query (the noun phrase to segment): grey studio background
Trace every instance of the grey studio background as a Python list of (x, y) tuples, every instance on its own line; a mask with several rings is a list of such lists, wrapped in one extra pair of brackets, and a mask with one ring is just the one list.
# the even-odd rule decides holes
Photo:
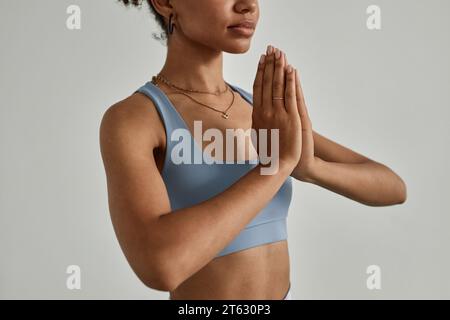
[[(225, 80), (251, 91), (258, 57), (270, 43), (286, 51), (289, 61), (300, 70), (302, 83), (314, 130), (390, 167), (404, 179), (408, 186), (408, 201), (400, 206), (368, 207), (316, 186), (295, 181), (293, 200), (289, 213), (289, 247), (291, 258), (292, 296), (296, 299), (450, 299), (449, 186), (450, 50), (450, 2), (446, 0), (339, 0), (260, 0), (261, 18), (250, 52), (242, 55), (225, 54)], [(0, 184), (0, 299), (23, 299), (168, 299), (168, 293), (152, 290), (141, 284), (128, 265), (118, 245), (109, 217), (105, 175), (99, 149), (98, 133), (101, 117), (108, 107), (131, 94), (160, 69), (164, 61), (166, 48), (150, 36), (159, 30), (145, 6), (140, 10), (125, 7), (114, 1), (63, 0), (15, 1), (0, 0), (1, 179)], [(368, 5), (378, 5), (381, 9), (382, 29), (370, 31), (366, 26)], [(81, 10), (81, 31), (66, 28), (67, 7), (77, 4)], [(81, 269), (81, 290), (69, 290), (66, 286), (68, 265), (78, 265)], [(366, 267), (377, 264), (381, 270), (381, 290), (368, 290)]]

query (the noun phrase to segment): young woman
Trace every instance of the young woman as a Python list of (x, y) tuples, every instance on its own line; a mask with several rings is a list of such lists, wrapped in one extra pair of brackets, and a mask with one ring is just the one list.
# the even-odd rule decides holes
[[(120, 245), (131, 267), (143, 283), (151, 288), (170, 292), (170, 299), (290, 299), (290, 276), (286, 221), (292, 194), (292, 179), (315, 184), (356, 201), (371, 206), (383, 206), (403, 203), (406, 198), (406, 186), (400, 177), (387, 167), (347, 148), (313, 131), (306, 107), (297, 70), (288, 63), (285, 53), (270, 45), (258, 64), (252, 94), (223, 80), (223, 52), (241, 54), (248, 51), (260, 14), (258, 0), (147, 0), (148, 5), (166, 32), (167, 58), (160, 72), (128, 97), (108, 108), (103, 117), (100, 130), (101, 150), (106, 172), (111, 219)], [(244, 136), (246, 143), (226, 148), (230, 141), (224, 138), (221, 147), (207, 150), (221, 135), (226, 138), (226, 129), (255, 129), (258, 139), (252, 140)], [(267, 150), (272, 150), (274, 141), (277, 147), (276, 170), (269, 174), (261, 174), (271, 163), (261, 161), (263, 135), (259, 129), (269, 129)], [(179, 158), (199, 153), (205, 161), (179, 163)], [(180, 152), (178, 142), (189, 141), (191, 147)], [(208, 129), (215, 129), (214, 138), (202, 135)], [(194, 121), (201, 121), (200, 139)], [(121, 0), (126, 4), (139, 5), (140, 1)], [(235, 163), (219, 162), (229, 158)]]

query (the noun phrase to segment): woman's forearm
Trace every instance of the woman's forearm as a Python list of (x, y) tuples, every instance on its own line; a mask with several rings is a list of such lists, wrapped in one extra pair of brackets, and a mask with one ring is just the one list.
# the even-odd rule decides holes
[[(170, 212), (159, 217), (150, 228), (158, 231), (149, 236), (149, 250), (151, 250), (152, 263), (159, 266), (160, 273), (169, 284), (168, 288), (175, 288), (182, 282), (200, 269), (213, 259), (223, 248), (237, 236), (240, 232), (271, 200), (292, 171), (292, 166), (280, 165), (278, 173), (273, 175), (263, 175), (259, 172), (262, 166), (258, 165), (235, 183), (223, 192), (203, 202), (193, 206)], [(158, 244), (157, 248), (152, 244)]]
[(310, 172), (307, 182), (312, 183), (366, 205), (373, 206), (385, 206), (389, 205), (400, 204), (406, 201), (407, 192), (405, 184), (401, 178), (389, 168), (381, 164), (371, 160), (360, 163), (344, 163), (324, 161), (316, 156), (314, 168)]

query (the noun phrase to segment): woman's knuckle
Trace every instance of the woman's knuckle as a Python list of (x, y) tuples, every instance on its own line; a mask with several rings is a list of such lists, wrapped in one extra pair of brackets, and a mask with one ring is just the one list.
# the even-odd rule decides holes
[(278, 80), (274, 80), (273, 83), (273, 87), (276, 89), (282, 89), (283, 85), (283, 83), (282, 82)]
[(266, 108), (262, 113), (261, 116), (264, 120), (267, 120), (273, 117), (272, 111), (271, 111)]
[(267, 86), (271, 85), (272, 81), (269, 77), (265, 77), (263, 81), (263, 85), (266, 87), (269, 87)]
[(289, 99), (289, 100), (294, 98), (294, 95), (292, 91), (287, 91), (286, 94), (286, 98)]

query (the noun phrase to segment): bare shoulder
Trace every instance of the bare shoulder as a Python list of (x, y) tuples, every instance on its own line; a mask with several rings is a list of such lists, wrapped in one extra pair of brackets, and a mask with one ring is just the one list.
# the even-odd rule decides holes
[(155, 149), (161, 145), (165, 136), (165, 129), (154, 104), (152, 100), (140, 93), (135, 93), (111, 106), (105, 111), (100, 124), (100, 142), (103, 148), (107, 148), (108, 145), (115, 145), (118, 143), (122, 143), (126, 144), (131, 143), (147, 150)]

